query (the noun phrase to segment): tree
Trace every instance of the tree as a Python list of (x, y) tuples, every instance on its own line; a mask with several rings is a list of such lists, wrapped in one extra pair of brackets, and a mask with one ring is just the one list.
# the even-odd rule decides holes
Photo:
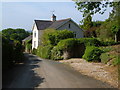
[(29, 32), (24, 30), (25, 29), (19, 29), (21, 28), (15, 29), (10, 28), (2, 30), (2, 35), (4, 36), (9, 40), (14, 40), (12, 41), (17, 40), (20, 42), (25, 38), (31, 34)]
[(81, 25), (81, 28), (84, 28), (82, 29), (87, 30), (92, 27), (92, 19), (91, 15), (86, 16), (83, 20), (83, 25)]
[[(76, 1), (77, 0), (72, 0), (75, 1), (76, 5), (77, 9), (81, 12), (83, 12), (83, 17), (87, 16), (89, 14), (93, 15), (97, 13), (103, 14), (106, 10), (108, 6), (111, 7), (117, 6), (116, 5), (120, 2), (109, 2), (102, 0), (101, 0), (98, 2), (93, 2), (90, 0), (88, 1), (90, 2), (82, 2), (79, 0)], [(101, 9), (101, 7), (102, 7), (102, 8)]]

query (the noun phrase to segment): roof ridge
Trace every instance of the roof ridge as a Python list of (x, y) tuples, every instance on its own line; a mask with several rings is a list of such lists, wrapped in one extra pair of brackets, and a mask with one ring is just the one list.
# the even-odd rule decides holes
[(33, 20), (36, 21), (46, 21), (53, 22), (51, 20)]
[(62, 21), (72, 19), (70, 18), (65, 18), (67, 19), (56, 20), (58, 21)]

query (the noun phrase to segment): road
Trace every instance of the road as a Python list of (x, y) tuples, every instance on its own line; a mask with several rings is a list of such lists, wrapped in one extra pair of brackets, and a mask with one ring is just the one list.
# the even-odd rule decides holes
[[(25, 55), (28, 59), (25, 64), (22, 64), (14, 69), (12, 74), (12, 78), (14, 76), (9, 84), (3, 87), (12, 88), (112, 88), (111, 86), (107, 84), (100, 81), (94, 79), (90, 77), (83, 75), (78, 72), (74, 70), (70, 67), (64, 64), (50, 60), (45, 60), (41, 59), (35, 55), (29, 54), (26, 53)], [(10, 76), (11, 75), (6, 76), (9, 78)]]

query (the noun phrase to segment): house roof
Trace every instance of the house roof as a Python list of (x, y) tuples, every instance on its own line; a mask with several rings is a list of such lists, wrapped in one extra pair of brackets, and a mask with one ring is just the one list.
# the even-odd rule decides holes
[(22, 40), (22, 41), (31, 40), (32, 39), (32, 35), (29, 36)]
[(56, 29), (63, 25), (70, 20), (72, 19), (70, 18), (66, 19), (54, 21), (50, 21), (42, 20), (35, 20), (35, 24), (36, 24), (38, 30), (43, 30), (48, 28), (52, 28)]

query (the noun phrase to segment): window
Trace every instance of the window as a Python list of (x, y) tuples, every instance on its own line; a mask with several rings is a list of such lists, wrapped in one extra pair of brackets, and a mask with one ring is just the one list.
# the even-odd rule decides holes
[(34, 47), (36, 47), (36, 41), (34, 41)]
[(34, 37), (36, 37), (36, 30), (34, 33)]
[(69, 29), (71, 27), (70, 23), (69, 25)]

